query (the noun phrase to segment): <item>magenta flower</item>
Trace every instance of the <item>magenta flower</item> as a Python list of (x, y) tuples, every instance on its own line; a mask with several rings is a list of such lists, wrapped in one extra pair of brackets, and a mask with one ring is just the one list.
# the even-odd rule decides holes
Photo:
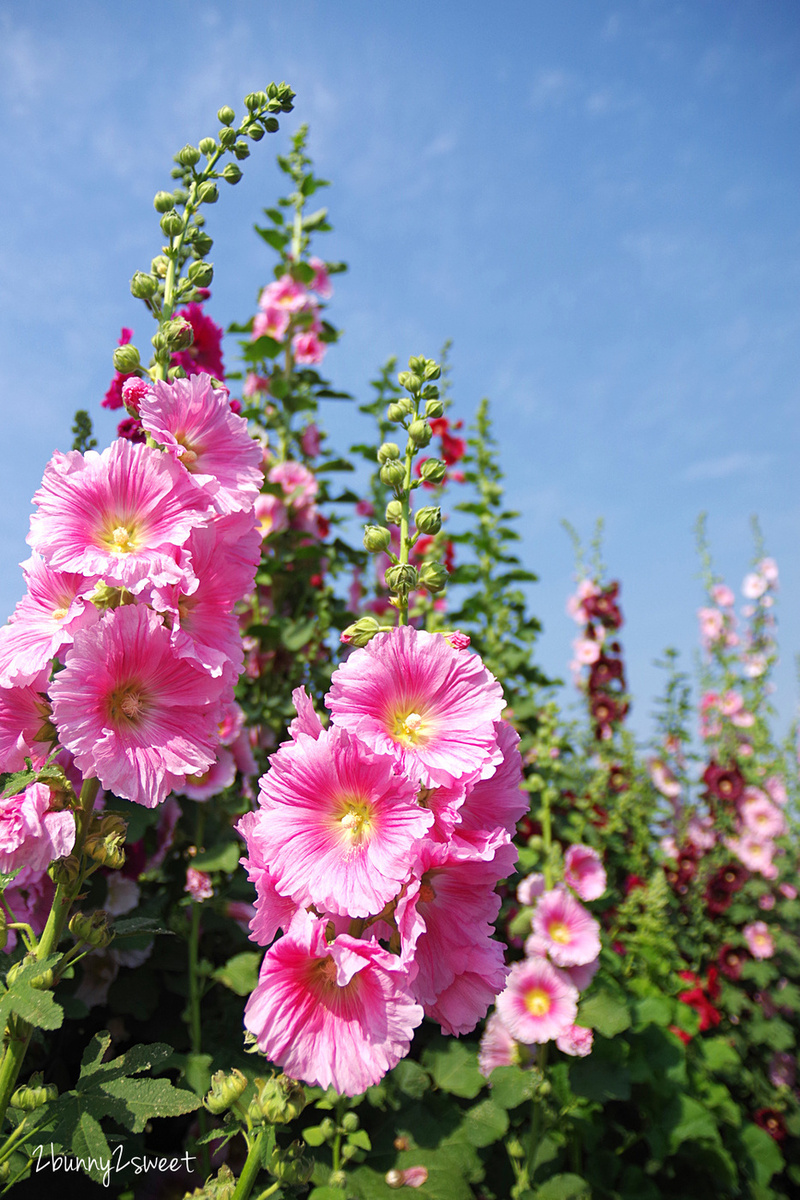
[(433, 815), (417, 803), (415, 786), (395, 774), (391, 757), (377, 756), (342, 729), (334, 728), (320, 733), (316, 739), (300, 734), (296, 741), (284, 744), (271, 758), (271, 769), (261, 779), (259, 819), (254, 832), (260, 843), (260, 853), (274, 875), (278, 890), (303, 905), (314, 904), (326, 912), (361, 917), (378, 914), (397, 894), (409, 873), (413, 846), (431, 824)]
[(50, 709), (44, 694), (48, 686), (49, 670), (43, 669), (29, 684), (12, 688), (0, 687), (0, 772), (18, 771), (24, 769), (26, 757), (30, 757), (37, 768), (44, 764), (53, 738), (52, 730), (49, 726)]
[(270, 483), (279, 484), (284, 494), (285, 503), (293, 508), (300, 509), (311, 506), (318, 492), (318, 481), (311, 471), (301, 463), (290, 460), (278, 463), (271, 467), (267, 477)]
[(323, 728), (319, 717), (314, 708), (311, 698), (302, 686), (293, 690), (292, 695), (292, 700), (298, 715), (291, 722), (288, 728), (291, 738), (297, 740), (298, 734), (302, 733), (316, 739), (322, 732)]
[(275, 879), (263, 857), (258, 831), (261, 815), (258, 811), (245, 813), (234, 828), (245, 841), (249, 857), (243, 857), (239, 861), (247, 869), (249, 881), (256, 886), (256, 900), (250, 926), (250, 938), (265, 947), (271, 944), (279, 930), (287, 931), (299, 908), (293, 900), (278, 893), (275, 884)]
[(154, 807), (188, 776), (204, 772), (215, 761), (220, 683), (175, 654), (168, 631), (154, 611), (136, 604), (108, 611), (97, 625), (77, 633), (65, 667), (51, 685), (54, 717), (62, 744), (73, 753), (76, 764), (86, 778), (96, 775), (103, 787), (147, 807)]
[(507, 985), (497, 1000), (497, 1012), (511, 1036), (523, 1043), (543, 1043), (558, 1037), (573, 1025), (577, 1014), (578, 992), (566, 976), (544, 959), (525, 959), (512, 965)]
[(225, 747), (218, 747), (216, 761), (203, 773), (188, 775), (183, 783), (176, 786), (176, 791), (181, 795), (198, 802), (204, 802), (219, 794), (235, 782), (237, 766), (233, 753)]
[(51, 811), (51, 791), (45, 784), (33, 783), (21, 794), (0, 800), (0, 871), (9, 872), (19, 867), (26, 867), (33, 871), (45, 871), (50, 861), (70, 855), (75, 841), (75, 820), (71, 811)]
[(136, 593), (149, 585), (185, 584), (194, 578), (189, 564), (176, 561), (176, 551), (185, 544), (193, 528), (208, 520), (209, 499), (167, 454), (144, 445), (118, 440), (102, 453), (56, 452), (46, 468), (41, 487), (33, 498), (39, 509), (32, 517), (28, 542), (54, 570), (101, 577), (110, 585), (122, 586)]
[(317, 365), (323, 361), (327, 347), (325, 343), (321, 341), (317, 333), (313, 329), (308, 331), (298, 332), (292, 339), (292, 349), (296, 362), (300, 365)]
[(73, 573), (63, 573), (51, 570), (38, 555), (33, 555), (23, 566), (29, 589), (28, 593), (18, 604), (8, 624), (0, 629), (0, 686), (7, 687), (30, 683), (64, 646), (71, 644), (74, 631), (97, 621), (99, 613), (89, 599), (97, 580)]
[(763, 921), (756, 921), (744, 927), (742, 932), (749, 949), (754, 958), (765, 959), (772, 957), (775, 950), (774, 941), (768, 925)]
[(446, 1034), (453, 1036), (462, 1036), (472, 1031), (480, 1020), (485, 1016), (490, 1006), (504, 987), (508, 972), (504, 963), (503, 946), (498, 941), (490, 940), (479, 947), (480, 959), (475, 955), (473, 961), (473, 969), (457, 975), (453, 982), (437, 996), (435, 1003), (425, 1006), (426, 1016), (438, 1022)]
[(590, 901), (597, 899), (605, 893), (607, 880), (605, 870), (597, 852), (588, 846), (577, 844), (568, 847), (565, 856), (565, 882), (574, 890), (581, 900)]
[(412, 999), (399, 959), (372, 941), (360, 941), (342, 933), (327, 945), (324, 922), (301, 912), (287, 933), (265, 955), (257, 986), (245, 1008), (245, 1026), (256, 1038), (260, 1051), (294, 1078), (353, 1097), (375, 1084), (408, 1052), (413, 1032), (423, 1019), (423, 1009)]
[(317, 257), (309, 257), (308, 265), (313, 269), (315, 273), (310, 285), (310, 289), (315, 292), (323, 299), (329, 299), (332, 295), (332, 287), (326, 263)]
[(533, 932), (546, 940), (549, 957), (560, 967), (572, 967), (587, 964), (597, 957), (600, 951), (599, 925), (583, 906), (564, 888), (557, 888), (543, 894), (539, 899), (532, 921)]
[(213, 897), (214, 891), (209, 874), (190, 866), (187, 870), (186, 882), (184, 889), (190, 896), (193, 901), (198, 903)]
[(477, 656), (452, 649), (444, 637), (405, 626), (377, 634), (365, 648), (356, 650), (333, 674), (331, 692), (325, 697), (334, 724), (348, 729), (378, 753), (393, 755), (402, 774), (425, 787), (448, 786), (468, 775), (488, 776), (504, 757), (498, 745), (495, 723), (504, 707), (502, 689)]
[(168, 383), (156, 381), (153, 391), (140, 402), (140, 418), (145, 429), (192, 474), (194, 480), (210, 495), (217, 512), (228, 513), (250, 509), (259, 493), (263, 479), (261, 446), (250, 435), (246, 420), (231, 411), (227, 390), (214, 389), (209, 374), (200, 374)]

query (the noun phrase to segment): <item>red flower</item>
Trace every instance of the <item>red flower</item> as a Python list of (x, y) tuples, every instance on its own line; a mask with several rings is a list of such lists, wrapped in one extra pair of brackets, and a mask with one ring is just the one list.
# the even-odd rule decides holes
[(707, 767), (702, 777), (710, 795), (726, 802), (735, 803), (744, 793), (745, 782), (736, 765), (726, 768), (712, 760)]
[(177, 316), (182, 317), (191, 324), (194, 335), (193, 343), (188, 349), (174, 353), (172, 357), (172, 366), (182, 366), (188, 376), (206, 372), (223, 382), (225, 376), (221, 347), (223, 331), (204, 311), (201, 305), (193, 302), (178, 312)]
[(742, 950), (726, 944), (721, 947), (718, 957), (719, 970), (728, 978), (735, 981), (740, 978), (743, 965), (749, 956)]
[(463, 439), (455, 437), (450, 433), (450, 428), (457, 429), (461, 428), (462, 422), (457, 422), (451, 427), (448, 418), (442, 417), (429, 420), (434, 435), (441, 437), (441, 456), (446, 465), (451, 466), (462, 459), (467, 451), (466, 443)]
[(762, 1108), (753, 1113), (753, 1119), (755, 1124), (766, 1130), (775, 1141), (780, 1142), (784, 1140), (787, 1132), (784, 1120), (782, 1116), (777, 1110), (768, 1108)]

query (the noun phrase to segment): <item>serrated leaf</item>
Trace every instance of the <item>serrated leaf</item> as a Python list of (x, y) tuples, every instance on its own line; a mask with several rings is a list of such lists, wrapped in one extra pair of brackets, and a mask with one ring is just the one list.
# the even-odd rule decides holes
[(503, 1108), (512, 1109), (532, 1097), (535, 1084), (534, 1077), (530, 1071), (525, 1071), (517, 1066), (501, 1066), (494, 1069), (489, 1076), (489, 1086), (493, 1100)]
[(0, 1028), (5, 1028), (10, 1012), (16, 1013), (34, 1027), (51, 1030), (60, 1028), (64, 1018), (63, 1010), (60, 1004), (56, 1002), (50, 990), (31, 987), (32, 981), (56, 965), (60, 959), (60, 955), (51, 955), (41, 961), (31, 958), (24, 959), (17, 975), (10, 987), (0, 997)]
[(670, 1128), (668, 1144), (673, 1154), (683, 1141), (720, 1141), (720, 1135), (715, 1121), (704, 1105), (690, 1097), (685, 1095), (679, 1097), (679, 1114), (677, 1123)]
[(131, 918), (115, 921), (113, 926), (114, 938), (141, 935), (155, 936), (160, 935), (174, 935), (174, 931), (170, 929), (154, 918), (139, 917), (141, 918)]
[(486, 1099), (466, 1112), (459, 1127), (446, 1141), (451, 1142), (464, 1142), (478, 1148), (488, 1146), (502, 1138), (508, 1130), (509, 1120), (506, 1110), (491, 1099)]
[(192, 861), (192, 865), (198, 869), (206, 872), (214, 870), (220, 870), (230, 874), (235, 871), (239, 862), (239, 858), (244, 854), (244, 848), (239, 841), (222, 842), (208, 850), (198, 853)]
[(83, 1171), (97, 1182), (108, 1185), (110, 1175), (111, 1151), (107, 1140), (97, 1119), (88, 1112), (81, 1112), (78, 1116), (70, 1146), (71, 1154), (81, 1162)]
[(564, 1173), (553, 1176), (540, 1186), (534, 1194), (537, 1200), (588, 1200), (591, 1196), (591, 1189), (589, 1183), (583, 1178), (571, 1173)]
[(262, 956), (259, 952), (244, 951), (230, 958), (224, 965), (213, 972), (211, 977), (240, 996), (249, 996), (255, 989), (258, 982), (259, 968)]
[(443, 1045), (441, 1041), (433, 1044), (424, 1051), (422, 1058), (423, 1064), (430, 1073), (437, 1087), (454, 1095), (469, 1099), (474, 1098), (485, 1084), (485, 1080), (478, 1070), (476, 1048), (466, 1043), (451, 1040)]
[(746, 1149), (749, 1159), (748, 1165), (751, 1176), (758, 1185), (767, 1185), (774, 1174), (781, 1170), (784, 1164), (783, 1154), (774, 1139), (762, 1127), (751, 1124), (742, 1131), (741, 1139)]
[(577, 1024), (595, 1029), (604, 1037), (613, 1038), (631, 1025), (631, 1017), (626, 1004), (607, 990), (601, 989), (582, 1002), (579, 1008), (577, 1020)]

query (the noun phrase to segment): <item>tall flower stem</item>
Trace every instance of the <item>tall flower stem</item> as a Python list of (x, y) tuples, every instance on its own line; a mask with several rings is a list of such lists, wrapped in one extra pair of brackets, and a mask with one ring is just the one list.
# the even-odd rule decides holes
[[(191, 904), (191, 912), (188, 942), (189, 976), (188, 1019), (191, 1050), (194, 1056), (202, 1053), (202, 1025), (201, 1016), (202, 982), (199, 969), (199, 952), (201, 929), (201, 904), (194, 900)], [(203, 806), (198, 805), (195, 837), (197, 849), (201, 850), (204, 836), (205, 812)], [(200, 1147), (202, 1171), (205, 1177), (210, 1173), (211, 1165), (209, 1147), (204, 1142)], [(208, 1132), (206, 1110), (202, 1107), (198, 1113), (198, 1124), (201, 1138)]]
[[(416, 448), (409, 437), (407, 445), (405, 459), (405, 472), (401, 502), (402, 508), (400, 527), (400, 545), (399, 564), (406, 565), (409, 561), (411, 545), (410, 530), (412, 468)], [(408, 591), (398, 594), (398, 625), (408, 625)], [(412, 419), (417, 418), (418, 404)]]
[[(249, 1197), (259, 1172), (263, 1159), (269, 1151), (274, 1140), (274, 1127), (270, 1125), (261, 1128), (250, 1146), (245, 1164), (233, 1194), (232, 1200), (245, 1200)], [(278, 1189), (276, 1184), (261, 1195), (268, 1196)]]

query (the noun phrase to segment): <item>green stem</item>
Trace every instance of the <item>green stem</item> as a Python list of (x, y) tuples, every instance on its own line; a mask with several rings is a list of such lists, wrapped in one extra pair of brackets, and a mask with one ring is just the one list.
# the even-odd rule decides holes
[[(405, 472), (401, 502), (402, 510), (400, 526), (400, 547), (399, 564), (408, 564), (411, 544), (409, 531), (410, 525), (411, 501), (411, 488), (413, 460), (416, 448), (410, 437), (406, 445), (405, 464)], [(403, 591), (398, 596), (398, 625), (408, 625), (408, 591)], [(411, 418), (412, 422), (417, 419), (419, 403), (417, 399), (415, 403), (415, 410)]]
[[(527, 1179), (528, 1187), (532, 1186), (536, 1152), (541, 1138), (544, 1114), (542, 1103), (538, 1096), (534, 1096), (531, 1103), (531, 1123), (526, 1160)], [(547, 1043), (540, 1047), (538, 1058), (538, 1067), (543, 1076), (546, 1067), (547, 1059)]]
[[(202, 1050), (201, 994), (202, 986), (199, 971), (199, 948), (200, 938), (201, 904), (192, 901), (188, 948), (189, 962), (189, 1028), (192, 1053), (198, 1056)], [(202, 805), (198, 805), (196, 831), (196, 843), (198, 850), (202, 848), (204, 830), (205, 812)], [(201, 1165), (204, 1178), (208, 1176), (211, 1170), (210, 1152), (208, 1144), (204, 1143), (200, 1147)], [(201, 1138), (208, 1132), (206, 1110), (202, 1107), (198, 1113), (198, 1122)]]
[(545, 886), (548, 891), (553, 887), (551, 852), (552, 848), (552, 831), (550, 802), (551, 798), (551, 789), (546, 784), (542, 792), (542, 804), (541, 809)]
[[(262, 1155), (269, 1150), (269, 1142), (274, 1136), (274, 1126), (263, 1126), (250, 1146), (245, 1164), (233, 1194), (232, 1200), (247, 1200), (251, 1192), (261, 1167)], [(267, 1145), (263, 1146), (266, 1139)]]

